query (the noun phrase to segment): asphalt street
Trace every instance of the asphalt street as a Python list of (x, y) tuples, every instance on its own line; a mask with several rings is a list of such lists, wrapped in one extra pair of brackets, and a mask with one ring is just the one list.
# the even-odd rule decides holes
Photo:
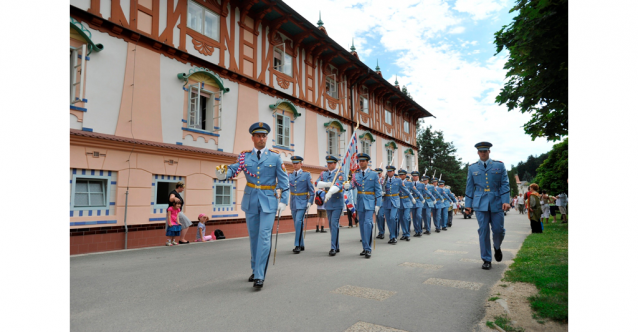
[(362, 251), (359, 228), (340, 228), (340, 252), (334, 257), (329, 257), (330, 233), (315, 233), (313, 224), (308, 227), (305, 252), (293, 254), (293, 234), (280, 234), (275, 266), (270, 261), (263, 290), (256, 290), (247, 280), (251, 273), (248, 238), (224, 240), (203, 243), (74, 256), (70, 257), (70, 322), (72, 331), (338, 331), (371, 330), (370, 324), (406, 331), (471, 331), (484, 315), (484, 303), (492, 286), (499, 281), (506, 266), (505, 261), (511, 261), (530, 230), (527, 217), (511, 210), (505, 218), (506, 235), (503, 245), (503, 262), (497, 263), (494, 259), (492, 271), (481, 270), (476, 217), (465, 220), (461, 214), (454, 217), (452, 227), (447, 231), (389, 245), (387, 231), (385, 240), (377, 240), (370, 260), (358, 255)]

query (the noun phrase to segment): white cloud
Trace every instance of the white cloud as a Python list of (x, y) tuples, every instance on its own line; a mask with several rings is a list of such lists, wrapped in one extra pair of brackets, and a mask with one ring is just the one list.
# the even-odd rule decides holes
[(505, 7), (508, 0), (457, 0), (454, 9), (458, 11), (470, 14), (474, 20), (480, 20), (488, 18)]
[(459, 26), (454, 28), (449, 31), (450, 34), (459, 34), (464, 32), (465, 31), (465, 27)]

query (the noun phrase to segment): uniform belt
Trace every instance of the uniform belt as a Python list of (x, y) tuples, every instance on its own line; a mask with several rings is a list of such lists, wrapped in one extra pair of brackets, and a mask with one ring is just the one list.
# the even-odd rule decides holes
[(359, 194), (374, 195), (374, 192), (373, 192), (357, 191), (358, 195)]
[(436, 201), (440, 201), (440, 199), (436, 199)]
[(304, 196), (310, 194), (307, 192), (303, 192), (305, 193), (291, 193), (291, 195), (296, 196)]
[(400, 196), (401, 199), (409, 198), (409, 196)]
[(485, 192), (490, 192), (490, 189), (484, 189)]
[(264, 190), (273, 190), (277, 187), (274, 185), (269, 186), (265, 185), (256, 185), (252, 183), (248, 182), (247, 185), (248, 186), (252, 188)]
[(384, 196), (389, 197), (397, 196), (400, 194), (396, 193), (398, 194), (387, 194)]
[[(327, 193), (329, 190), (329, 188), (323, 190)], [(340, 193), (344, 191), (342, 190), (340, 190), (335, 193)]]

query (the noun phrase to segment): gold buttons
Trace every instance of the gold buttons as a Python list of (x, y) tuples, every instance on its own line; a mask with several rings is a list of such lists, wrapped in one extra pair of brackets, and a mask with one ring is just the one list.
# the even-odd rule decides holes
[[(260, 169), (260, 167), (257, 167), (257, 169)], [(486, 175), (487, 175), (487, 174), (486, 173)]]
[(258, 174), (260, 174), (259, 170), (257, 173)]
[(258, 185), (260, 182), (261, 181), (257, 181)]

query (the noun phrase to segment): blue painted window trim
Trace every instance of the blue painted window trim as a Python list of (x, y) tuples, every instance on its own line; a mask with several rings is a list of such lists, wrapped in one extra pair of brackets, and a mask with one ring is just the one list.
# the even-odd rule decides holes
[[(213, 211), (227, 211), (226, 208), (234, 209), (236, 200), (236, 187), (235, 180), (227, 180), (223, 181), (215, 181), (213, 185)], [(230, 188), (230, 192), (231, 204), (216, 204), (216, 186), (224, 186)]]
[(166, 218), (164, 217), (160, 218), (149, 218), (149, 221), (166, 221)]
[(294, 149), (292, 149), (282, 146), (277, 145), (273, 145), (273, 148), (284, 150), (285, 150), (289, 151), (294, 152)]
[(220, 135), (215, 133), (201, 130), (194, 129), (190, 128), (182, 127), (182, 130), (187, 131), (195, 132), (198, 133), (212, 136), (217, 137), (221, 136)]
[(70, 226), (92, 225), (99, 224), (116, 224), (117, 222), (117, 220), (105, 220), (101, 221), (92, 221), (74, 222), (70, 222)]
[(223, 218), (234, 217), (238, 217), (238, 214), (230, 214), (228, 215), (212, 215), (211, 218)]
[[(101, 175), (75, 174), (74, 174), (72, 178), (71, 193), (71, 201), (70, 203), (71, 211), (80, 211), (103, 210), (108, 210), (111, 205), (115, 205), (115, 203), (110, 201), (111, 187), (110, 180), (110, 176), (105, 175), (99, 176)], [(105, 205), (100, 206), (80, 207), (75, 207), (74, 205), (76, 182), (78, 178), (81, 179), (95, 179), (104, 180), (104, 184), (106, 189), (105, 198), (106, 202), (109, 202)], [(78, 215), (82, 217), (82, 214)]]
[(75, 110), (85, 112), (87, 112), (87, 108), (85, 108), (74, 106), (71, 105), (70, 108), (71, 110)]
[(184, 119), (180, 120), (184, 123), (187, 123), (187, 120)]
[[(90, 61), (90, 57), (88, 56), (84, 57), (86, 58), (86, 61)], [(78, 54), (78, 59), (81, 59), (82, 57), (82, 55)]]
[(160, 209), (160, 213), (163, 213), (164, 210), (168, 209), (169, 205), (167, 204), (157, 204), (156, 200), (157, 194), (157, 182), (167, 182), (176, 183), (182, 181), (182, 177), (163, 175), (154, 174), (152, 186), (153, 190), (153, 201), (151, 205), (153, 205), (153, 209)]
[(82, 127), (82, 131), (93, 132), (93, 129), (92, 128)]

